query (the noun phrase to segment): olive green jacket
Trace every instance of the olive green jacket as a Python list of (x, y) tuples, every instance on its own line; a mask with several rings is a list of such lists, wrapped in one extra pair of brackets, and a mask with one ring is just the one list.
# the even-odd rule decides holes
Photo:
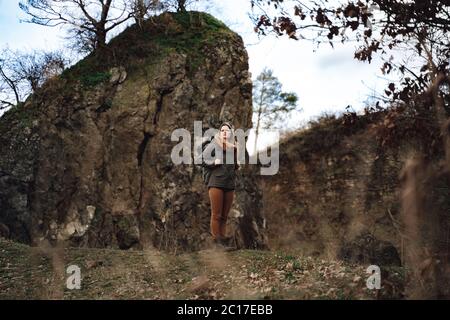
[[(205, 165), (211, 169), (211, 174), (207, 187), (220, 187), (230, 189), (235, 189), (236, 172), (239, 168), (239, 164), (237, 162), (237, 152), (236, 148), (224, 150), (221, 146), (218, 145), (214, 138), (206, 147), (204, 151), (204, 165)], [(220, 149), (218, 150), (222, 150), (222, 158), (221, 160), (222, 164), (214, 164), (215, 159), (220, 159), (219, 155), (216, 155), (214, 151), (216, 145)], [(233, 163), (226, 163), (226, 152), (233, 152)], [(205, 155), (210, 155), (211, 153), (212, 157), (206, 156)]]

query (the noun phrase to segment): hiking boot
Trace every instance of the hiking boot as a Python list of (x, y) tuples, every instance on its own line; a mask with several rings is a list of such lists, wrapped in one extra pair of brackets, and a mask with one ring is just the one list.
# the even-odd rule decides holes
[(219, 238), (213, 240), (213, 248), (220, 251), (231, 251), (236, 250), (235, 248), (226, 244), (223, 239)]
[(222, 240), (222, 244), (224, 244), (230, 246), (230, 243), (232, 243), (233, 237), (231, 236), (224, 236), (226, 237), (222, 237), (221, 242)]
[(231, 237), (224, 237), (226, 238), (221, 238), (218, 240), (220, 244), (224, 249), (226, 251), (232, 251), (237, 249), (235, 247), (230, 245)]

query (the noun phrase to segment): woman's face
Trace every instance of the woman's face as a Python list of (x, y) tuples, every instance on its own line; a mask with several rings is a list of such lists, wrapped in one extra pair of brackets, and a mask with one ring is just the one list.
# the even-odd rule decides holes
[(226, 139), (227, 140), (229, 139), (231, 135), (231, 131), (229, 127), (225, 125), (221, 127), (221, 135), (222, 139)]

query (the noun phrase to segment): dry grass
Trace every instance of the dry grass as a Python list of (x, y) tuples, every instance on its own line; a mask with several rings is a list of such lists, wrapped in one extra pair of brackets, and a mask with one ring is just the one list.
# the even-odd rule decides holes
[[(171, 255), (157, 251), (128, 251), (101, 249), (63, 248), (34, 248), (6, 240), (0, 239), (0, 299), (7, 299), (353, 299), (402, 298), (404, 271), (399, 268), (389, 270), (381, 290), (375, 291), (365, 288), (366, 266), (348, 265), (338, 261), (325, 261), (292, 253), (251, 250), (240, 250), (232, 252), (219, 252), (211, 250), (204, 250), (190, 254)], [(66, 279), (65, 268), (73, 263), (81, 268), (81, 290), (70, 290), (65, 287)]]

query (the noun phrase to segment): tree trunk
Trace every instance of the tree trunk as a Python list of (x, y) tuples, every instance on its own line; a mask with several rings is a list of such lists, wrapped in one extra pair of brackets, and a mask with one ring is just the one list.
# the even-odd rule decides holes
[(259, 134), (259, 130), (261, 115), (262, 114), (263, 102), (264, 88), (265, 90), (264, 82), (262, 82), (261, 92), (259, 100), (259, 106), (257, 118), (257, 122), (255, 135), (254, 154), (255, 155), (256, 155), (257, 149), (257, 139)]
[(262, 106), (260, 106), (258, 112), (257, 118), (257, 122), (255, 134), (254, 152), (255, 156), (256, 155), (257, 149), (257, 141), (259, 133), (259, 129), (260, 123), (261, 114)]
[(143, 24), (145, 13), (146, 15), (146, 8), (144, 2), (144, 0), (136, 0), (135, 3), (135, 9), (134, 7), (135, 13), (135, 18), (136, 22), (141, 30)]
[(102, 52), (106, 49), (106, 30), (103, 28), (96, 33), (96, 47), (95, 49)]
[(186, 0), (178, 0), (178, 6), (177, 11), (182, 12), (186, 12), (186, 6), (185, 8), (186, 2)]

